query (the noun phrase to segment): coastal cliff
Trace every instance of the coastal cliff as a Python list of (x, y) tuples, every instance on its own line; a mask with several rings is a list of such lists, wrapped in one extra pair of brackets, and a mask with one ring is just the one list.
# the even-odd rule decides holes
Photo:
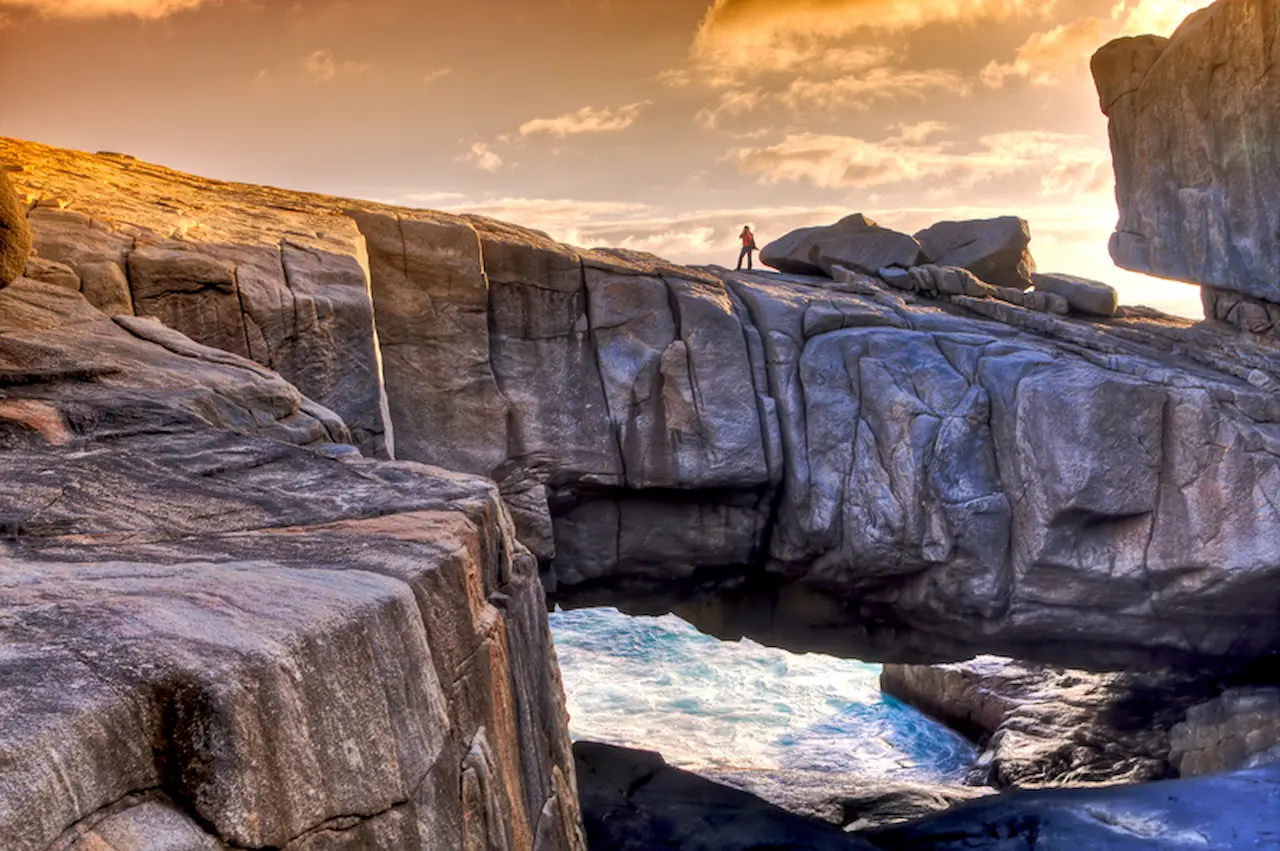
[(710, 632), (872, 660), (940, 662), (987, 652), (1092, 668), (1192, 658), (1220, 665), (1280, 649), (1280, 516), (1273, 507), (1280, 475), (1280, 358), (1274, 350), (1225, 331), (1138, 310), (1122, 317), (1057, 316), (989, 297), (904, 292), (865, 274), (847, 280), (683, 268), (647, 255), (561, 246), (541, 234), (498, 222), (199, 179), (114, 155), (91, 156), (6, 140), (0, 156), (22, 167), (11, 176), (28, 208), (37, 253), (27, 270), (108, 308), (99, 289), (85, 285), (106, 266), (121, 287), (114, 301), (209, 346), (254, 359), (338, 414), (366, 455), (426, 463), (491, 478), (505, 497), (521, 540), (541, 559), (545, 585), (558, 600), (677, 611)]
[[(876, 276), (836, 273), (839, 279), (684, 268), (645, 254), (575, 248), (503, 222), (202, 179), (132, 160), (0, 139), (33, 250), (0, 296), (0, 436), (4, 660), (0, 834), (22, 837), (20, 848), (147, 848), (130, 838), (163, 836), (192, 847), (580, 849), (584, 847), (561, 691), (545, 618), (546, 599), (680, 613), (710, 632), (872, 660), (934, 662), (991, 652), (1100, 669), (1172, 661), (1223, 667), (1279, 650), (1280, 357), (1268, 345), (1137, 308), (1108, 317), (1047, 313), (974, 287), (905, 290)], [(954, 272), (926, 266), (912, 280), (959, 281)], [(6, 259), (26, 248), (6, 237)]]

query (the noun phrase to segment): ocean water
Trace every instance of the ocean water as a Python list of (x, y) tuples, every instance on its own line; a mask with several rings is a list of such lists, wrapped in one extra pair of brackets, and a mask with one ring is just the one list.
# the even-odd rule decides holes
[(691, 769), (708, 768), (786, 769), (859, 774), (878, 778), (957, 783), (976, 755), (968, 741), (879, 690), (880, 666), (817, 655), (797, 655), (748, 641), (726, 642), (702, 634), (676, 616), (630, 617), (610, 608), (552, 613), (551, 624), (567, 696), (572, 737), (660, 751), (669, 764)]

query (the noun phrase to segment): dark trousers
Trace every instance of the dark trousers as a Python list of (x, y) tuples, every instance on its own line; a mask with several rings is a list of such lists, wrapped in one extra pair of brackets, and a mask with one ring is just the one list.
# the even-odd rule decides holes
[(747, 269), (752, 271), (753, 267), (752, 262), (754, 248), (750, 246), (743, 246), (738, 259), (737, 270), (741, 270), (744, 257), (747, 263)]

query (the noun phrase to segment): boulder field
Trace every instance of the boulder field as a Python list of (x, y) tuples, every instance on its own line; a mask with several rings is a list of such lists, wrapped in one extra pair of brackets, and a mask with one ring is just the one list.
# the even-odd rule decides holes
[(1178, 661), (1227, 668), (1280, 649), (1280, 352), (1227, 330), (1132, 309), (1111, 317), (1086, 316), (1060, 295), (993, 286), (962, 266), (930, 264), (865, 271), (833, 263), (818, 276), (700, 270), (625, 251), (577, 249), (504, 222), (196, 178), (119, 155), (92, 155), (0, 138), (16, 196), (4, 199), (0, 257), (20, 273), (0, 281), (0, 628), (0, 834), (13, 849), (274, 848), (582, 849), (584, 841), (559, 679), (545, 619), (546, 600), (678, 612), (712, 633), (874, 660), (935, 663), (987, 652), (1100, 669)]

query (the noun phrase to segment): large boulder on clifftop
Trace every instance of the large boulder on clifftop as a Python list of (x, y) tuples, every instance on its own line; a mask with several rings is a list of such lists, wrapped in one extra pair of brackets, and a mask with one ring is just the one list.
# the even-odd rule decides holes
[(1020, 217), (1008, 216), (987, 220), (941, 222), (915, 235), (928, 261), (939, 266), (952, 266), (966, 269), (990, 285), (1025, 290), (1032, 285), (1032, 276), (1037, 269), (1029, 250), (1031, 237), (1028, 223)]
[(0, 286), (6, 286), (23, 273), (31, 246), (31, 238), (26, 219), (26, 210), (20, 203), (4, 170), (0, 167)]
[(762, 262), (780, 271), (792, 274), (833, 276), (833, 267), (838, 265), (850, 270), (872, 275), (885, 266), (908, 268), (917, 264), (921, 256), (920, 245), (912, 237), (880, 226), (863, 214), (853, 214), (830, 226), (806, 228), (792, 232), (767, 245), (760, 254)]

